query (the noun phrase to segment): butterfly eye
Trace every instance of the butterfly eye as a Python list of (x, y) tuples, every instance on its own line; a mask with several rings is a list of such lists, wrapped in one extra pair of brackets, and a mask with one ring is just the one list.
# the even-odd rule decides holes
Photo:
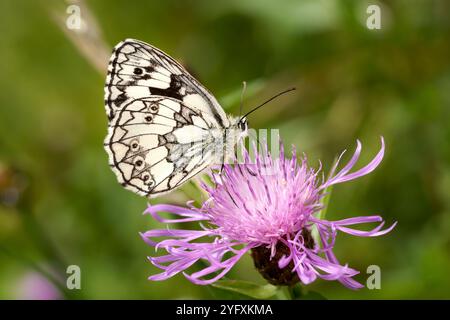
[(153, 113), (157, 113), (159, 108), (160, 107), (156, 104), (152, 104), (149, 108), (150, 112)]
[(132, 142), (131, 140), (130, 148), (131, 146), (131, 151), (135, 152), (139, 150), (139, 145), (138, 140), (133, 140)]
[(143, 71), (141, 68), (137, 68), (138, 67), (134, 68), (133, 74), (134, 73), (136, 75), (140, 75), (144, 72)]
[(248, 127), (248, 124), (246, 119), (245, 118), (243, 119), (239, 122), (239, 127), (242, 131), (246, 131)]
[(135, 167), (139, 170), (143, 168), (144, 166), (144, 159), (141, 157), (136, 157), (134, 161), (134, 163)]
[(148, 115), (145, 117), (145, 121), (147, 122), (151, 122), (153, 120), (153, 116), (152, 115)]

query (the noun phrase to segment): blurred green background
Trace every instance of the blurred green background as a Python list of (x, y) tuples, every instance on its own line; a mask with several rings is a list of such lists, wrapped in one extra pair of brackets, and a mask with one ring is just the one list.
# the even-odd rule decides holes
[[(46, 277), (55, 283), (65, 283), (67, 265), (79, 265), (82, 273), (82, 290), (53, 292), (57, 297), (86, 299), (227, 298), (226, 292), (208, 287), (194, 286), (181, 275), (163, 282), (148, 282), (146, 278), (157, 271), (145, 258), (154, 251), (140, 239), (138, 232), (163, 226), (140, 214), (146, 207), (147, 200), (122, 189), (108, 166), (107, 156), (102, 146), (107, 126), (103, 103), (103, 89), (107, 56), (115, 44), (127, 37), (139, 39), (159, 47), (183, 63), (219, 100), (227, 112), (238, 114), (241, 81), (249, 82), (245, 108), (254, 106), (281, 90), (295, 85), (298, 90), (275, 101), (250, 117), (250, 125), (255, 128), (279, 128), (284, 141), (307, 153), (313, 166), (320, 158), (328, 169), (335, 156), (344, 149), (354, 150), (358, 137), (364, 145), (360, 167), (374, 156), (379, 147), (379, 136), (384, 135), (387, 145), (386, 155), (380, 167), (371, 175), (334, 188), (328, 212), (330, 220), (359, 215), (381, 214), (389, 224), (398, 219), (398, 226), (389, 234), (380, 238), (358, 238), (342, 234), (338, 239), (336, 253), (340, 261), (362, 271), (356, 278), (365, 283), (367, 266), (374, 264), (381, 266), (382, 276), (381, 290), (352, 291), (335, 282), (319, 280), (308, 287), (328, 298), (376, 299), (423, 298), (450, 298), (450, 111), (450, 2), (445, 0), (340, 1), (324, 0), (134, 1), (113, 1), (101, 0), (81, 2), (81, 17), (87, 21), (87, 32), (77, 32), (65, 28), (67, 1), (0, 1), (0, 31), (0, 298), (11, 299), (38, 296)], [(228, 277), (264, 283), (262, 277), (253, 269), (250, 257), (246, 255)], [(370, 30), (365, 26), (367, 4), (379, 4), (382, 9), (382, 30)], [(199, 197), (192, 184), (157, 201), (183, 204), (186, 200)]]

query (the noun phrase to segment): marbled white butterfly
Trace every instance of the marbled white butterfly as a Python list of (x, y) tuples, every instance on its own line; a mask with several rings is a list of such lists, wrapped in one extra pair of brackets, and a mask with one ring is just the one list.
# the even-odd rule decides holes
[(126, 188), (143, 196), (154, 197), (170, 191), (180, 186), (194, 176), (213, 164), (217, 164), (234, 155), (236, 144), (247, 135), (247, 124), (246, 117), (228, 117), (213, 95), (205, 88), (178, 63), (159, 49), (138, 40), (128, 39), (119, 43), (114, 49), (108, 67), (105, 89), (105, 106), (109, 121), (109, 129), (104, 145), (109, 157), (109, 163), (119, 182)]

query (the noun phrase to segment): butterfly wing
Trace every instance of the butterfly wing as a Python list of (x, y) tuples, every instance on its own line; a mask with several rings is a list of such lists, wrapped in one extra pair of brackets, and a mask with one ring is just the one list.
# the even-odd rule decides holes
[(198, 110), (189, 107), (180, 101), (172, 98), (158, 96), (146, 98), (136, 99), (124, 105), (115, 115), (109, 126), (109, 133), (105, 140), (105, 148), (108, 153), (111, 166), (121, 184), (126, 188), (141, 195), (152, 197), (173, 190), (210, 165), (213, 158), (214, 149), (214, 130)]
[(169, 97), (180, 101), (190, 108), (199, 110), (205, 117), (212, 118), (218, 127), (224, 128), (229, 126), (229, 122), (224, 111), (210, 92), (205, 88), (178, 63), (172, 58), (160, 50), (139, 40), (128, 39), (121, 42), (115, 47), (109, 65), (105, 88), (105, 106), (109, 119), (113, 119), (116, 113), (129, 103), (135, 99), (157, 96)]
[(217, 101), (208, 91), (177, 62), (159, 49), (137, 40), (128, 39), (115, 46), (109, 65), (105, 88), (105, 105), (109, 121), (109, 132), (105, 140), (105, 148), (108, 152), (110, 164), (120, 183), (126, 188), (144, 196), (153, 197), (173, 190), (213, 163), (217, 157), (216, 142), (222, 138), (224, 129), (230, 127), (230, 122)]

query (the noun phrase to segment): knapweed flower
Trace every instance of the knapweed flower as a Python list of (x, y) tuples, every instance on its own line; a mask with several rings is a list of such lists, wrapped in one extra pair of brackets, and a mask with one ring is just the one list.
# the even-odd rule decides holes
[[(373, 171), (380, 163), (384, 154), (384, 143), (383, 138), (381, 149), (369, 164), (354, 172), (350, 172), (360, 156), (361, 145), (358, 140), (356, 150), (348, 163), (336, 173), (339, 159), (332, 169), (328, 179), (323, 178), (320, 168), (316, 170), (308, 166), (306, 155), (298, 159), (294, 150), (291, 158), (286, 158), (281, 144), (279, 157), (275, 158), (266, 153), (257, 153), (254, 160), (245, 152), (243, 163), (225, 164), (220, 172), (211, 172), (212, 186), (206, 183), (201, 184), (209, 196), (200, 208), (196, 208), (190, 203), (185, 207), (163, 204), (149, 206), (145, 212), (160, 222), (170, 224), (200, 222), (200, 230), (174, 229), (168, 228), (148, 231), (141, 234), (144, 240), (150, 245), (158, 249), (166, 249), (167, 255), (148, 257), (152, 264), (164, 271), (148, 278), (152, 280), (165, 280), (181, 272), (193, 283), (203, 285), (211, 284), (224, 276), (236, 263), (241, 257), (250, 251), (256, 268), (270, 283), (278, 285), (292, 285), (299, 281), (304, 284), (308, 284), (319, 278), (339, 281), (347, 287), (355, 289), (363, 286), (351, 278), (360, 272), (345, 265), (341, 265), (333, 252), (337, 233), (342, 232), (355, 236), (368, 237), (380, 236), (392, 230), (395, 225), (383, 230), (384, 220), (379, 216), (355, 217), (336, 221), (326, 220), (319, 217), (319, 212), (323, 208), (322, 201), (328, 187), (340, 183), (356, 179)], [(351, 228), (354, 224), (378, 222), (377, 226), (368, 232)], [(199, 271), (188, 274), (186, 270), (199, 260), (204, 261), (203, 268)], [(170, 212), (178, 217), (169, 220), (161, 216), (158, 212)]]

